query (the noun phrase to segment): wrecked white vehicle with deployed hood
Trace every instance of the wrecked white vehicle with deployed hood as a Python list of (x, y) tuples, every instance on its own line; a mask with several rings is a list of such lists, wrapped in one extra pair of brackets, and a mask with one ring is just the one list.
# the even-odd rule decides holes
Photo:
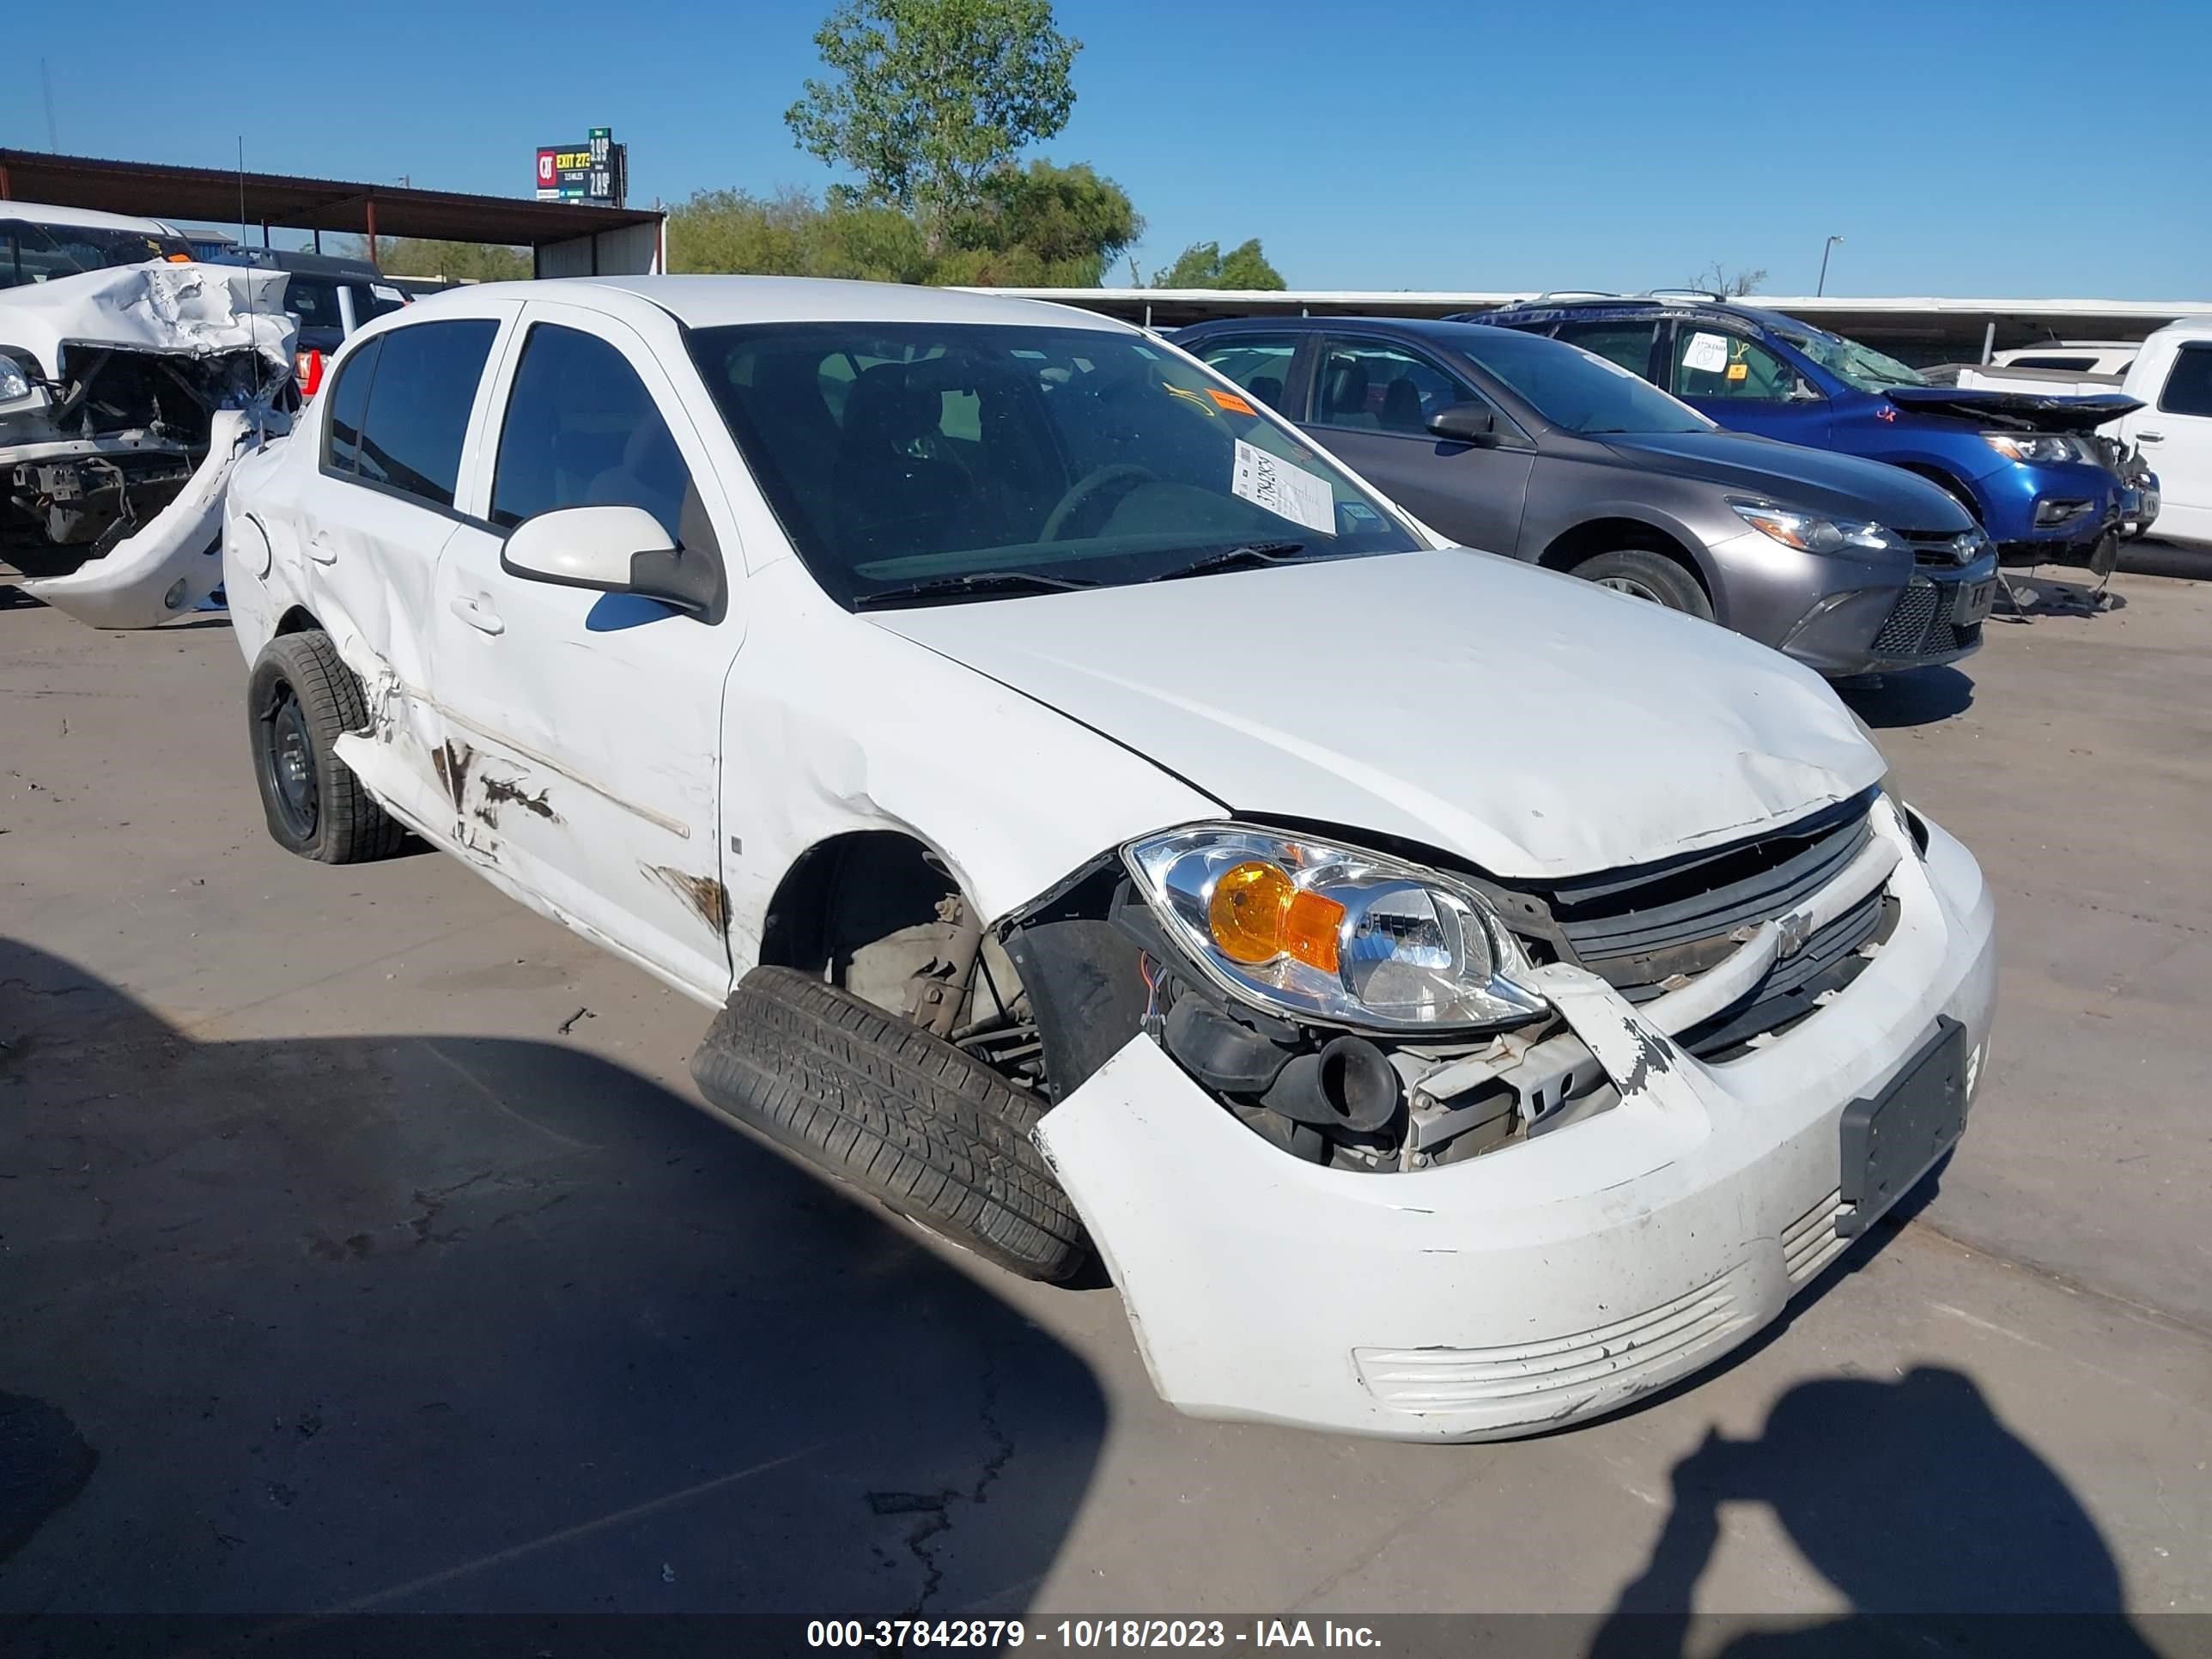
[(849, 283), (684, 277), (476, 288), (430, 299), (357, 335), (292, 438), (240, 465), (229, 500), (225, 562), (236, 633), (252, 667), (246, 720), (270, 831), (291, 850), (337, 863), (390, 853), (411, 829), (511, 893), (716, 1010), (693, 1071), (717, 1111), (920, 1224), (1021, 1273), (1066, 1278), (1096, 1247), (1162, 1395), (1185, 1411), (1411, 1438), (1499, 1438), (1602, 1412), (1709, 1362), (1762, 1326), (1954, 1146), (1984, 1065), (1994, 994), (1990, 899), (1967, 851), (1883, 790), (1881, 756), (1817, 676), (1712, 624), (1432, 538), (1233, 385), (1149, 334), (1095, 315), (985, 295)]
[(222, 496), (235, 459), (286, 426), (297, 400), (290, 364), (294, 325), (281, 307), (284, 274), (191, 263), (188, 246), (155, 222), (0, 202), (0, 556), (25, 574), (27, 591), (80, 620), (105, 628), (148, 628), (194, 608), (219, 586)]

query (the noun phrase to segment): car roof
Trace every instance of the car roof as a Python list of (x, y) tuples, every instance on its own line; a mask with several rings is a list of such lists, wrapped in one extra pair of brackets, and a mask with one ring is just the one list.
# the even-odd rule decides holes
[(1817, 332), (1825, 331), (1785, 314), (1729, 301), (1659, 295), (1623, 295), (1565, 301), (1522, 301), (1476, 315), (1510, 319), (1513, 325), (1577, 319), (1600, 319), (1652, 315), (1747, 320), (1769, 329)]
[(1346, 315), (1266, 316), (1210, 320), (1178, 330), (1173, 337), (1197, 339), (1202, 336), (1280, 331), (1308, 332), (1348, 330), (1392, 334), (1425, 341), (1443, 349), (1469, 348), (1482, 339), (1516, 331), (1485, 324), (1447, 319)]
[(965, 323), (1079, 328), (1105, 332), (1142, 333), (1133, 325), (1073, 307), (950, 289), (836, 279), (754, 276), (683, 275), (622, 277), (574, 277), (470, 285), (471, 294), (591, 304), (593, 293), (631, 295), (655, 305), (688, 326), (702, 328), (756, 323), (840, 321), (884, 323)]
[(179, 234), (172, 226), (153, 219), (109, 213), (93, 210), (9, 199), (0, 200), (0, 220), (19, 220), (37, 224), (101, 229), (117, 229), (168, 236)]

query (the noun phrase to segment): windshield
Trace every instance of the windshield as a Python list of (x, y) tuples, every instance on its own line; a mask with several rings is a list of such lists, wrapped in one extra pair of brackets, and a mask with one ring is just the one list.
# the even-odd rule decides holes
[(1928, 385), (1927, 378), (1905, 364), (1858, 343), (1823, 331), (1811, 331), (1801, 333), (1777, 330), (1782, 338), (1856, 389), (1875, 392), (1889, 386)]
[(927, 603), (1059, 587), (1130, 584), (1245, 562), (1374, 555), (1411, 550), (1419, 544), (1391, 511), (1237, 389), (1136, 334), (1096, 329), (1020, 325), (841, 323), (738, 325), (691, 332), (694, 357), (770, 504), (815, 579), (842, 605)]
[(1510, 387), (1553, 427), (1583, 434), (1683, 433), (1711, 430), (1714, 423), (1627, 369), (1568, 343), (1534, 335), (1486, 329), (1455, 343), (1460, 353)]
[(189, 245), (178, 237), (122, 229), (41, 225), (19, 221), (0, 222), (0, 288), (23, 285), (154, 260), (193, 258)]

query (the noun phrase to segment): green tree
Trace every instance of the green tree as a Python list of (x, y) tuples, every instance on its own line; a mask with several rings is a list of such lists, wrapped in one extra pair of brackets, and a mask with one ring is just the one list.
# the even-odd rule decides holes
[(916, 219), (890, 206), (819, 202), (799, 191), (764, 198), (738, 190), (701, 192), (671, 212), (670, 261), (676, 270), (865, 278), (900, 283), (1011, 286), (1096, 286), (1109, 261), (1139, 235), (1143, 225), (1124, 190), (1083, 164), (1063, 167), (1041, 161), (1026, 169), (1006, 167), (986, 180), (980, 201), (948, 221), (942, 245), (933, 249)]
[(1059, 33), (1049, 0), (845, 0), (814, 37), (832, 79), (810, 79), (784, 118), (801, 149), (860, 175), (851, 197), (915, 215), (936, 248), (949, 216), (981, 202), (987, 180), (1030, 143), (1051, 137), (1065, 127), (1074, 98), (1069, 71), (1081, 43)]
[(1141, 235), (1144, 222), (1125, 190), (1084, 162), (1063, 167), (1039, 159), (1025, 168), (1004, 167), (984, 179), (979, 201), (948, 222), (947, 242), (932, 280), (941, 283), (1000, 286), (1096, 287), (1102, 283), (1107, 266)]
[[(375, 262), (386, 275), (474, 281), (526, 280), (533, 275), (533, 262), (530, 249), (514, 246), (406, 238), (379, 238)], [(356, 239), (349, 257), (367, 258), (366, 239)]]
[(1286, 284), (1281, 275), (1265, 258), (1260, 240), (1255, 237), (1223, 255), (1218, 242), (1198, 243), (1188, 246), (1168, 270), (1155, 276), (1154, 287), (1164, 289), (1208, 289), (1248, 291), (1285, 289)]

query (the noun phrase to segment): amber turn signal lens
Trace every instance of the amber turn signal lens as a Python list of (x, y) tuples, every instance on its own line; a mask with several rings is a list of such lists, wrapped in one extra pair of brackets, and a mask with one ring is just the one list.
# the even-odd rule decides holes
[(1346, 913), (1343, 905), (1321, 896), (1298, 890), (1281, 867), (1256, 860), (1235, 866), (1218, 878), (1208, 908), (1209, 929), (1216, 946), (1231, 960), (1248, 964), (1261, 964), (1285, 953), (1324, 972), (1334, 974), (1339, 967), (1337, 933)]
[(1295, 958), (1328, 974), (1337, 974), (1340, 964), (1338, 945), (1339, 930), (1346, 913), (1343, 904), (1312, 892), (1298, 891), (1292, 896), (1285, 915), (1284, 948)]

